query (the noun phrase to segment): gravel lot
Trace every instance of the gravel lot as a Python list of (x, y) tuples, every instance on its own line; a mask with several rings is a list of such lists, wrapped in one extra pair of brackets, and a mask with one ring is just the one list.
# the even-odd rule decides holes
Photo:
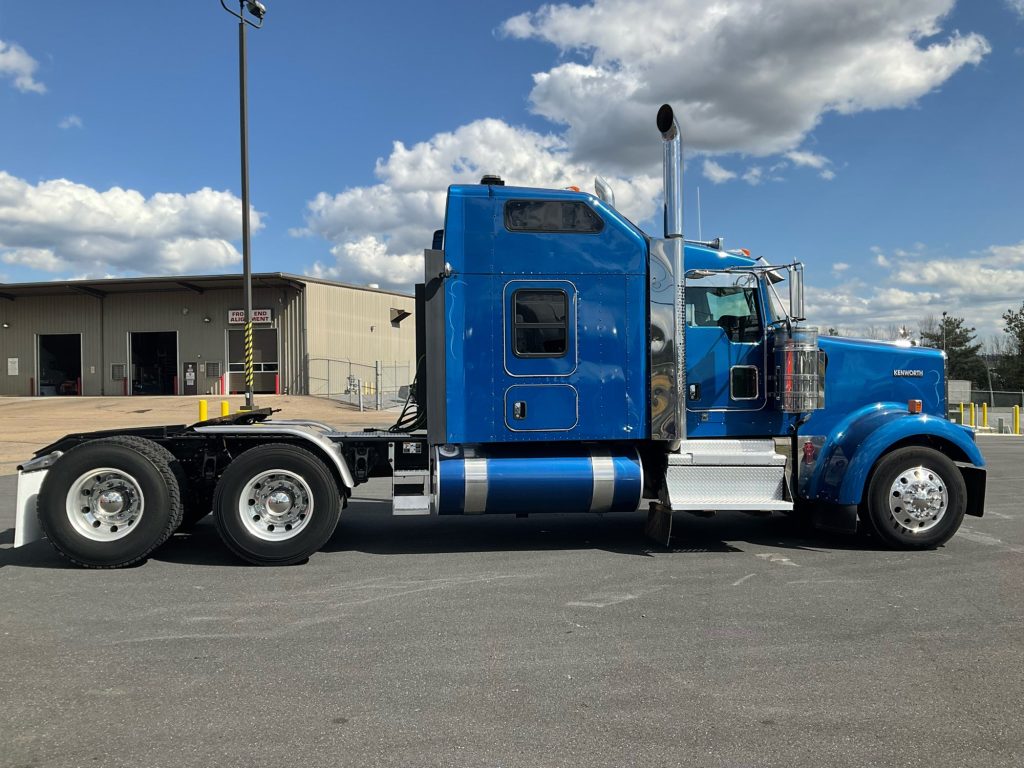
[(1024, 439), (979, 438), (991, 465), (987, 517), (971, 519), (946, 548), (924, 553), (879, 552), (868, 539), (808, 535), (782, 516), (762, 519), (727, 513), (708, 520), (677, 514), (671, 551), (643, 539), (641, 515), (467, 519), (391, 519), (383, 485), (363, 486), (327, 548), (302, 566), (280, 569), (249, 568), (225, 552), (208, 520), (190, 536), (177, 536), (145, 564), (118, 572), (68, 569), (45, 541), (12, 551), (14, 477), (0, 477), (0, 695), (0, 765), (7, 766), (651, 766), (1024, 766)]

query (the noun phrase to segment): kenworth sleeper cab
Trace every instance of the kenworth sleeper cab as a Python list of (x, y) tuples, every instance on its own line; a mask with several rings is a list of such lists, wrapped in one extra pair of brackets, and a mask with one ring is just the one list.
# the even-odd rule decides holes
[(682, 226), (682, 144), (677, 120), (668, 104), (656, 116), (664, 147), (665, 237), (652, 239), (616, 210), (610, 189), (598, 182), (598, 194), (506, 186), (496, 177), (449, 187), (444, 225), (425, 254), (424, 282), (416, 287), (417, 377), (407, 407), (393, 429), (346, 432), (318, 422), (273, 419), (268, 408), (192, 424), (69, 435), (41, 450), (19, 469), (16, 547), (44, 536), (74, 563), (94, 567), (124, 566), (145, 557), (178, 529), (211, 512), (225, 545), (248, 562), (273, 565), (300, 562), (328, 541), (355, 486), (371, 478), (391, 477), (395, 515), (633, 511), (648, 502), (648, 534), (668, 541), (673, 511), (805, 512), (821, 525), (850, 530), (866, 525), (886, 546), (911, 549), (933, 547), (950, 539), (966, 514), (983, 514), (986, 470), (971, 430), (946, 420), (945, 354), (937, 350), (842, 338), (821, 338), (804, 324), (802, 264), (772, 265), (720, 244), (684, 241)]

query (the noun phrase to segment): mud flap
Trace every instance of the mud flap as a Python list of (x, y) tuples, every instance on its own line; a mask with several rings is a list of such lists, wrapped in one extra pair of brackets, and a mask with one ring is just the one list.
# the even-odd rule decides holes
[(986, 490), (987, 470), (972, 465), (958, 464), (959, 469), (964, 479), (967, 491), (967, 501), (965, 514), (978, 517), (983, 516)]
[(659, 502), (651, 502), (645, 527), (645, 536), (666, 547), (670, 546), (673, 513), (670, 508)]
[(38, 470), (29, 472), (19, 471), (18, 476), (16, 504), (14, 548), (20, 547), (43, 538), (42, 532), (37, 515), (37, 497), (48, 470)]

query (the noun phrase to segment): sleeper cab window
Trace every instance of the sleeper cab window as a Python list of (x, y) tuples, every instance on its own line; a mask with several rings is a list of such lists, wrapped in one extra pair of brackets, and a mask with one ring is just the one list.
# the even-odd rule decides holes
[(519, 289), (514, 292), (512, 298), (513, 310), (513, 350), (515, 355), (522, 358), (561, 357), (566, 356), (568, 345), (568, 297), (563, 289)]
[(594, 234), (602, 231), (604, 223), (600, 216), (583, 202), (577, 201), (512, 200), (505, 203), (505, 224), (507, 229), (514, 232), (556, 232)]

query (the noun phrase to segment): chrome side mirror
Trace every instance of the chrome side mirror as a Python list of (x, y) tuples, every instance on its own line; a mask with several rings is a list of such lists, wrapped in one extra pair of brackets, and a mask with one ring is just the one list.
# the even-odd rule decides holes
[(804, 302), (803, 264), (798, 263), (789, 266), (790, 278), (790, 316), (792, 320), (798, 321), (802, 321), (806, 319)]

